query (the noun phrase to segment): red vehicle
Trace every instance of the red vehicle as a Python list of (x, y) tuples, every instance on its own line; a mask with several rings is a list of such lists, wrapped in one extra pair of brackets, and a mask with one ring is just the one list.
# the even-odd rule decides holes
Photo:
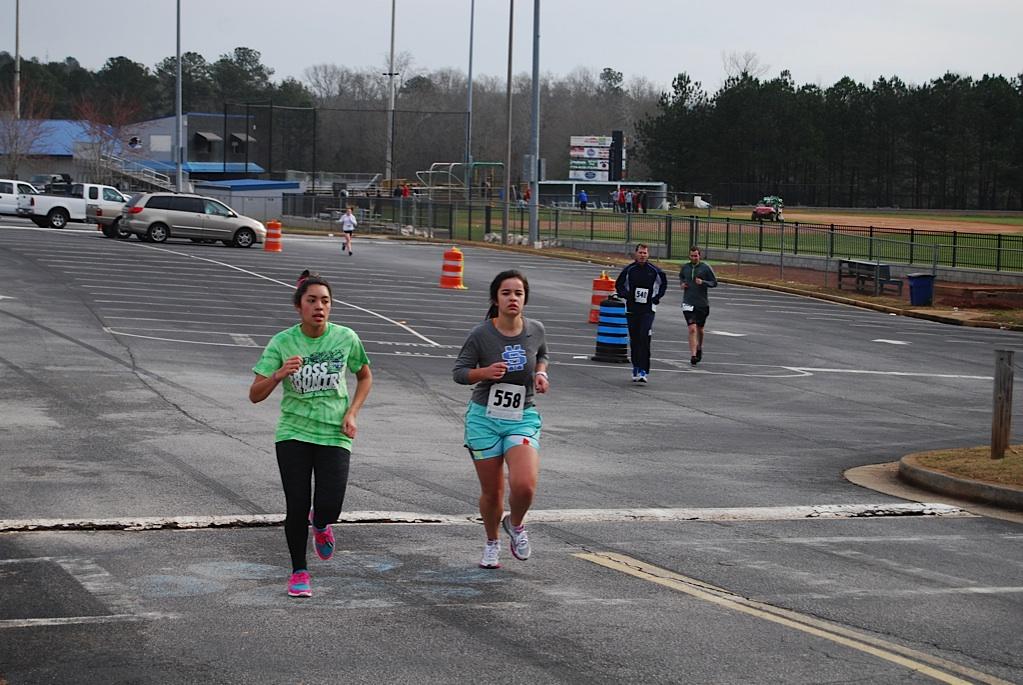
[(761, 220), (778, 221), (784, 221), (783, 211), (784, 203), (780, 197), (776, 196), (765, 196), (754, 208), (751, 215), (751, 219), (755, 221)]

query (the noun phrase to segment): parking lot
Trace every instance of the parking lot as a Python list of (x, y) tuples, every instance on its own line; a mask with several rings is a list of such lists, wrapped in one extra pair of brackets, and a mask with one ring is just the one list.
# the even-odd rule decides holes
[[(586, 321), (595, 265), (466, 247), (465, 291), (437, 287), (445, 245), (356, 238), (353, 257), (340, 253), (340, 239), (286, 236), (281, 254), (172, 240), (162, 245), (108, 239), (81, 226), (58, 231), (5, 220), (0, 223), (1, 520), (11, 531), (21, 522), (46, 520), (46, 531), (0, 532), (0, 640), (0, 677), (10, 681), (282, 682), (477, 682), (482, 672), (501, 682), (845, 682), (1009, 682), (1023, 680), (1017, 624), (1022, 608), (1023, 537), (1017, 524), (973, 515), (962, 509), (916, 505), (853, 485), (842, 472), (924, 449), (984, 444), (990, 434), (993, 350), (1021, 348), (1019, 333), (954, 327), (727, 284), (712, 292), (704, 361), (690, 368), (675, 282), (657, 313), (650, 385), (631, 384), (627, 366), (593, 363), (595, 327)], [(298, 603), (284, 595), (287, 559), (282, 530), (271, 523), (284, 509), (272, 444), (277, 402), (248, 403), (251, 368), (269, 337), (297, 320), (289, 299), (297, 275), (309, 267), (334, 284), (333, 321), (356, 329), (371, 359), (376, 382), (361, 419), (336, 559), (313, 564), (314, 598)], [(532, 285), (526, 315), (544, 321), (552, 354), (551, 393), (538, 401), (544, 420), (540, 487), (531, 526), (535, 557), (492, 573), (476, 568), (482, 533), (474, 518), (478, 488), (460, 439), (468, 389), (451, 381), (452, 362), (468, 330), (484, 316), (491, 276), (511, 266), (525, 271)], [(190, 516), (238, 523), (190, 530), (107, 530), (86, 521), (179, 520)], [(58, 530), (75, 521), (86, 530)]]

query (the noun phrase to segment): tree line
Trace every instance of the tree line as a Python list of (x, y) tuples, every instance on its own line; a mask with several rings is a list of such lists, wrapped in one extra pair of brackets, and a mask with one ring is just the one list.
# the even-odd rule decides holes
[[(788, 204), (1006, 209), (1023, 209), (1023, 74), (1010, 78), (988, 75), (975, 79), (950, 73), (918, 86), (894, 77), (878, 79), (868, 86), (846, 77), (831, 86), (797, 85), (788, 71), (767, 79), (749, 55), (724, 66), (729, 75), (712, 95), (682, 71), (665, 92), (640, 76), (629, 79), (610, 66), (598, 72), (580, 67), (564, 75), (541, 75), (541, 151), (549, 178), (567, 178), (569, 136), (626, 132), (629, 178), (665, 180), (673, 190), (708, 194), (716, 204), (749, 203), (766, 194), (780, 194)], [(257, 50), (241, 46), (210, 61), (194, 51), (182, 54), (183, 111), (246, 113), (260, 118), (260, 162), (265, 168), (349, 172), (380, 172), (385, 164), (389, 86), (385, 66), (314, 65), (306, 69), (302, 79), (276, 79)], [(22, 62), (22, 118), (81, 118), (120, 129), (129, 123), (174, 114), (176, 59), (171, 55), (150, 68), (119, 55), (92, 72), (72, 58), (46, 63), (33, 59)], [(465, 157), (467, 75), (457, 69), (422, 70), (407, 53), (398, 55), (393, 135), (395, 175), (411, 179), (434, 162), (460, 162)], [(505, 79), (483, 75), (473, 80), (473, 160), (501, 162), (505, 157)], [(521, 180), (530, 137), (531, 77), (522, 73), (513, 78), (512, 179)], [(10, 111), (10, 96), (4, 90), (13, 80), (13, 57), (0, 51), (0, 115)]]
[[(274, 70), (263, 63), (259, 51), (240, 46), (211, 62), (193, 51), (182, 54), (183, 112), (248, 113), (267, 134), (258, 137), (261, 147), (256, 161), (275, 170), (312, 168), (314, 161), (318, 171), (379, 172), (384, 168), (390, 84), (384, 66), (355, 67), (326, 64), (306, 68), (303, 79), (273, 80)], [(131, 123), (174, 114), (176, 57), (167, 57), (151, 68), (122, 56), (111, 58), (98, 71), (87, 70), (74, 57), (47, 63), (35, 59), (22, 61), (22, 117), (86, 119), (121, 130)], [(565, 178), (568, 171), (569, 136), (608, 133), (618, 127), (630, 135), (641, 118), (655, 109), (660, 91), (643, 77), (626, 81), (621, 72), (608, 68), (599, 73), (581, 67), (560, 78), (546, 73), (542, 83), (541, 156), (546, 159), (548, 178)], [(412, 179), (436, 161), (457, 162), (464, 160), (468, 78), (459, 69), (422, 70), (405, 52), (396, 59), (396, 113), (394, 119), (394, 165), (397, 175)], [(473, 159), (498, 163), (505, 158), (506, 85), (503, 78), (484, 76), (473, 79)], [(527, 150), (530, 136), (530, 77), (518, 74), (513, 80), (513, 180), (522, 178), (522, 154)], [(0, 51), (0, 115), (10, 112), (10, 89), (14, 68), (12, 55)], [(633, 177), (647, 175), (639, 159), (633, 168)]]
[(815, 85), (796, 86), (787, 70), (767, 81), (745, 69), (727, 80), (712, 96), (683, 72), (674, 79), (671, 91), (661, 95), (655, 112), (637, 125), (641, 151), (654, 177), (666, 179), (674, 188), (711, 191), (716, 204), (748, 203), (765, 194), (779, 194), (789, 203), (823, 206), (859, 206), (968, 209), (1023, 209), (1023, 74), (1010, 78), (990, 74), (977, 79), (950, 73), (920, 85), (910, 85), (895, 77), (877, 79), (869, 86), (846, 77), (826, 89)]

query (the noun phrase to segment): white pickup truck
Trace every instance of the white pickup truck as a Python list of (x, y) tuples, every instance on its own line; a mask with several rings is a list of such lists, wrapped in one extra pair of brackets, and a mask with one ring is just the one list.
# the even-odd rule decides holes
[(0, 215), (17, 215), (17, 199), (19, 194), (38, 194), (38, 190), (31, 184), (26, 182), (15, 179), (6, 179), (0, 178)]
[(69, 195), (18, 194), (17, 214), (30, 219), (40, 227), (64, 228), (69, 221), (85, 223), (87, 219), (87, 204), (95, 204), (102, 209), (103, 214), (118, 215), (127, 199), (121, 192), (111, 186), (77, 183), (72, 185)]

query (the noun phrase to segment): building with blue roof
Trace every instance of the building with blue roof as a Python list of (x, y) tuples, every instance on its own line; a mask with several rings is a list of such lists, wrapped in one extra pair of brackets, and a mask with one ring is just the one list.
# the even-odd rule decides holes
[[(256, 136), (254, 118), (246, 115), (229, 115), (214, 113), (190, 112), (182, 116), (184, 157), (183, 170), (193, 179), (212, 180), (253, 176), (266, 171), (257, 161), (264, 153)], [(169, 116), (132, 125), (133, 133), (138, 139), (134, 152), (141, 163), (155, 170), (171, 174), (175, 172), (173, 146), (176, 117)]]
[[(130, 125), (116, 131), (81, 120), (28, 120), (6, 124), (19, 126), (20, 132), (0, 136), (0, 168), (9, 152), (3, 148), (3, 144), (16, 144), (19, 149), (17, 176), (27, 179), (36, 174), (67, 174), (77, 181), (94, 181), (130, 188), (174, 187), (176, 170), (173, 147), (176, 118), (172, 116)], [(183, 116), (183, 143), (185, 158), (182, 168), (187, 181), (250, 178), (266, 171), (256, 161), (261, 154), (252, 118), (244, 115), (189, 113)]]
[[(97, 144), (104, 131), (85, 121), (75, 120), (27, 120), (15, 121), (7, 120), (1, 125), (12, 128), (0, 135), (0, 167), (7, 169), (7, 156), (12, 152), (6, 146), (15, 147), (19, 158), (16, 175), (24, 180), (36, 174), (67, 174), (77, 178), (81, 170), (81, 160), (95, 155)], [(107, 147), (113, 142), (107, 137)]]

